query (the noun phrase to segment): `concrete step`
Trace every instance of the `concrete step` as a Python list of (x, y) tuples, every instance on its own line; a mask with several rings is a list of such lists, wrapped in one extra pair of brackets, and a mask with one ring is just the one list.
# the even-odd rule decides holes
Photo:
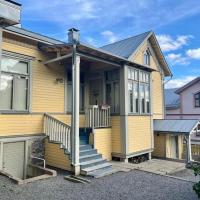
[(81, 156), (95, 154), (97, 154), (97, 150), (95, 149), (89, 149), (85, 150), (81, 150), (79, 154)]
[(80, 151), (90, 149), (92, 149), (92, 146), (90, 145), (80, 145), (80, 149), (79, 147)]
[(102, 164), (108, 162), (104, 159), (101, 158), (97, 159), (96, 159), (84, 162), (80, 163), (81, 167), (81, 169), (83, 169), (98, 165), (98, 164)]
[(82, 169), (81, 172), (82, 175), (88, 175), (93, 171), (101, 169), (104, 169), (112, 167), (112, 165), (106, 162), (107, 163), (100, 164), (90, 167)]
[(80, 163), (92, 160), (100, 158), (102, 158), (102, 155), (100, 154), (90, 154), (92, 155), (88, 155), (80, 156), (80, 160), (79, 158)]
[(110, 168), (96, 170), (89, 173), (88, 176), (91, 176), (95, 178), (99, 178), (110, 175), (117, 172), (117, 170), (112, 168), (113, 167), (108, 167)]

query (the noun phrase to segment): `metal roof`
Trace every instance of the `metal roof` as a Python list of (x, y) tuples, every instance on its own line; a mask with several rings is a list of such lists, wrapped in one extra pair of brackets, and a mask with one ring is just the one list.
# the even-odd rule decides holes
[(179, 95), (174, 92), (178, 89), (176, 88), (172, 88), (174, 89), (165, 89), (165, 105), (166, 109), (168, 109), (179, 108), (180, 104), (180, 99)]
[(194, 79), (185, 85), (175, 91), (177, 92), (175, 93), (179, 94), (186, 89), (199, 82), (200, 82), (200, 77), (198, 77)]
[(100, 47), (102, 49), (110, 52), (114, 54), (125, 58), (129, 58), (133, 53), (139, 46), (144, 40), (151, 32), (152, 31), (149, 31), (144, 33), (128, 38), (127, 38), (123, 40), (110, 44)]
[(181, 133), (188, 134), (196, 128), (199, 122), (199, 120), (192, 120), (188, 119), (184, 120), (179, 119), (175, 120), (168, 120), (164, 119), (156, 120), (158, 119), (154, 120), (154, 130), (155, 132), (172, 133), (178, 134)]
[(8, 26), (10, 27), (6, 27), (5, 30), (8, 32), (12, 32), (13, 34), (13, 32), (17, 34), (29, 37), (40, 41), (45, 43), (54, 44), (64, 44), (64, 42), (51, 38), (47, 36), (42, 35), (37, 33), (32, 32), (25, 29), (14, 26)]

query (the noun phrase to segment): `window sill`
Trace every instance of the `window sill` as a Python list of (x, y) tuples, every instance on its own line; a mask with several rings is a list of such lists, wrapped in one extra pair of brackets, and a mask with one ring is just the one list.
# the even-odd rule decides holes
[(150, 114), (144, 114), (146, 113), (141, 114), (137, 113), (128, 113), (128, 116), (152, 116), (152, 114), (148, 113)]
[(28, 114), (31, 112), (27, 111), (0, 111), (0, 114)]

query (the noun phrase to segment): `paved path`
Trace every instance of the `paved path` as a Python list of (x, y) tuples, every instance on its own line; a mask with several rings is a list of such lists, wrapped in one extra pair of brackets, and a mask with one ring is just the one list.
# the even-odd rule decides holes
[(0, 199), (5, 200), (12, 200), (10, 199), (19, 200), (47, 200), (69, 200), (124, 200), (170, 200), (197, 200), (197, 196), (192, 190), (192, 183), (179, 180), (167, 177), (144, 172), (136, 170), (133, 170), (129, 172), (119, 172), (109, 176), (99, 179), (91, 179), (91, 184), (84, 184), (74, 183), (64, 180), (63, 177), (67, 174), (61, 173), (56, 177), (45, 180), (32, 183), (25, 185), (19, 186), (14, 184), (5, 177), (0, 176)]

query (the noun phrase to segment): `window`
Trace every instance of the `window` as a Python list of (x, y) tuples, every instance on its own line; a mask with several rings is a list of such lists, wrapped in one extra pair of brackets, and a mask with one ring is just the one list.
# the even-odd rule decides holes
[(128, 95), (129, 101), (128, 99), (129, 105), (129, 113), (131, 113), (138, 114), (136, 113), (149, 114), (150, 112), (150, 78), (149, 73), (139, 70), (133, 68), (129, 68), (128, 75)]
[(150, 65), (150, 57), (151, 55), (149, 49), (147, 49), (144, 53), (144, 61), (143, 61), (145, 65), (151, 66)]
[(195, 107), (200, 107), (200, 92), (194, 95), (195, 104)]
[(120, 89), (119, 78), (120, 80), (119, 70), (112, 70), (114, 71), (109, 71), (105, 73), (106, 79), (106, 103), (111, 106), (111, 112), (114, 113), (119, 113), (120, 111)]
[[(71, 72), (68, 72), (67, 75), (67, 112), (72, 112), (72, 76)], [(79, 95), (80, 93), (79, 100), (80, 98), (79, 105), (79, 109), (82, 113), (84, 110), (84, 95), (85, 97), (84, 92), (85, 89), (84, 84), (84, 74), (81, 73), (80, 78), (80, 91)]]
[(12, 58), (6, 57), (7, 56), (2, 56), (1, 68), (0, 87), (0, 110), (3, 111), (27, 111), (28, 109), (28, 98), (29, 90), (28, 92), (29, 84), (29, 63), (27, 62)]

